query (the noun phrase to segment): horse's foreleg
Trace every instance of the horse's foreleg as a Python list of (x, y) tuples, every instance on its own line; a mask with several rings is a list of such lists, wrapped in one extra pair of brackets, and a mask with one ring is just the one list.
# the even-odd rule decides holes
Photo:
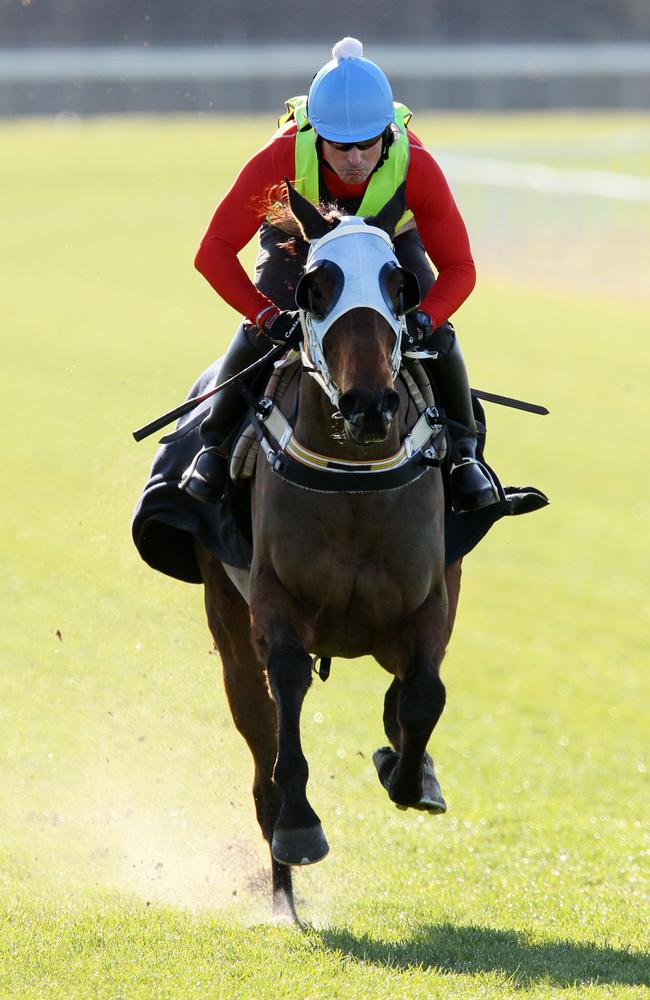
[[(264, 838), (270, 846), (281, 803), (280, 791), (271, 779), (277, 748), (277, 723), (276, 708), (268, 688), (264, 671), (251, 645), (249, 612), (247, 606), (226, 575), (220, 562), (197, 544), (197, 554), (205, 583), (205, 602), (209, 625), (222, 661), (224, 685), (235, 725), (246, 741), (254, 760), (253, 796), (258, 822)], [(279, 918), (287, 917), (296, 920), (290, 869), (277, 863), (271, 856), (274, 915)]]
[(385, 747), (376, 751), (373, 758), (381, 783), (387, 790), (391, 799), (402, 809), (409, 806), (435, 813), (446, 812), (446, 806), (435, 772), (433, 761), (426, 751), (426, 744), (443, 710), (445, 701), (445, 689), (433, 664), (424, 661), (413, 663), (403, 682), (395, 678), (386, 694), (384, 710), (384, 728), (393, 748)]
[[(444, 652), (444, 647), (434, 659), (434, 666), (424, 657), (421, 666), (415, 660), (410, 664), (404, 682), (395, 676), (385, 695), (383, 718), (384, 729), (393, 749), (387, 747), (377, 751), (373, 757), (381, 782), (393, 799), (401, 805), (409, 804), (434, 812), (444, 812), (446, 807), (435, 773), (433, 762), (425, 751), (419, 767), (423, 791), (417, 802), (408, 801), (418, 787), (416, 762), (422, 746), (426, 747), (426, 743), (442, 712), (445, 702), (445, 689), (439, 677), (439, 668)], [(446, 618), (439, 617), (439, 632), (443, 634), (445, 649), (453, 630), (460, 592), (462, 559), (446, 568), (445, 579), (447, 598)], [(426, 696), (420, 701), (422, 692)]]
[(385, 733), (395, 751), (400, 752), (401, 748), (401, 728), (398, 719), (397, 711), (401, 687), (401, 683), (398, 678), (394, 678), (386, 693), (384, 700), (383, 723)]
[[(398, 717), (398, 708), (402, 683), (396, 676), (387, 690), (384, 700), (383, 722), (385, 734), (396, 752), (401, 752), (402, 731)], [(462, 566), (462, 560), (459, 560), (446, 569), (445, 576), (448, 605), (446, 624), (446, 637), (445, 646), (449, 642), (453, 629), (458, 605), (460, 589)]]
[(303, 865), (318, 862), (328, 853), (328, 847), (319, 818), (308, 802), (306, 792), (308, 765), (301, 746), (300, 729), (300, 716), (304, 697), (311, 683), (311, 659), (292, 629), (285, 627), (277, 630), (269, 649), (267, 664), (269, 682), (275, 699), (278, 716), (278, 750), (273, 779), (282, 792), (282, 804), (273, 835), (272, 852), (275, 859), (285, 865)]
[(276, 708), (270, 694), (262, 668), (255, 658), (249, 640), (240, 649), (236, 660), (222, 652), (224, 683), (235, 724), (247, 742), (253, 756), (255, 767), (253, 794), (258, 822), (271, 851), (273, 913), (276, 918), (297, 920), (294, 903), (290, 868), (277, 862), (273, 856), (272, 845), (273, 833), (281, 805), (281, 794), (272, 777), (277, 748), (277, 721)]
[(306, 865), (320, 860), (328, 853), (328, 846), (318, 817), (307, 800), (308, 765), (301, 746), (300, 717), (304, 698), (311, 683), (312, 671), (311, 659), (306, 651), (314, 641), (310, 620), (270, 568), (257, 573), (252, 571), (251, 610), (254, 642), (258, 657), (266, 662), (269, 685), (275, 702), (278, 722), (277, 749), (273, 778), (282, 795), (282, 801), (272, 840), (272, 853), (277, 862), (287, 865)]
[(425, 752), (430, 736), (442, 713), (445, 702), (445, 688), (440, 678), (438, 666), (431, 661), (415, 661), (410, 664), (407, 674), (399, 686), (397, 697), (397, 720), (400, 732), (399, 748), (400, 753), (388, 786), (390, 798), (400, 805), (409, 806), (418, 805), (423, 797)]
[(446, 645), (448, 643), (452, 633), (455, 622), (459, 599), (462, 573), (462, 558), (446, 568), (445, 575), (445, 581), (448, 601), (447, 624), (447, 630)]

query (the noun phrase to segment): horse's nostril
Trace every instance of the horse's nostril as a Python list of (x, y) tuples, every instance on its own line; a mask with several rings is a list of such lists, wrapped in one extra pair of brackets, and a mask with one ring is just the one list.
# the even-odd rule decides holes
[(339, 398), (338, 402), (339, 410), (345, 419), (350, 420), (354, 416), (360, 413), (362, 409), (362, 405), (358, 394), (352, 391), (345, 391)]
[(389, 414), (391, 417), (395, 417), (399, 409), (400, 399), (398, 392), (394, 390), (387, 390), (384, 395), (384, 404), (383, 408), (385, 413)]
[(385, 390), (379, 395), (375, 393), (364, 394), (350, 390), (341, 395), (338, 402), (340, 412), (346, 420), (354, 421), (362, 417), (367, 420), (375, 419), (378, 415), (391, 419), (396, 415), (401, 401), (399, 395), (394, 389)]

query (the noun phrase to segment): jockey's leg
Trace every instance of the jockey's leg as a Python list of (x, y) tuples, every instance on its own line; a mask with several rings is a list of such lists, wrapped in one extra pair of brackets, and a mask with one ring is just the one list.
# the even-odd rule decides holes
[[(247, 405), (235, 381), (213, 396), (210, 413), (202, 422), (200, 430), (204, 445), (184, 474), (180, 487), (195, 499), (205, 503), (218, 502), (222, 499), (228, 476), (228, 450), (224, 445), (231, 433), (245, 414)], [(241, 323), (224, 357), (219, 373), (219, 380), (223, 381), (238, 373), (259, 359), (272, 345), (264, 338), (260, 337), (258, 329), (247, 323)], [(259, 368), (248, 377), (241, 380), (250, 386), (250, 380), (259, 376)]]
[[(452, 508), (456, 513), (480, 509), (498, 501), (499, 494), (487, 469), (476, 457), (477, 434), (467, 373), (454, 328), (449, 322), (436, 329), (431, 349), (438, 352), (438, 359), (424, 364), (433, 379), (442, 405), (451, 419), (464, 426), (462, 430), (451, 428), (454, 451), (450, 482), (452, 494)], [(395, 251), (401, 266), (416, 274), (423, 299), (434, 283), (435, 278), (416, 228), (394, 238)]]
[(424, 363), (434, 379), (439, 399), (449, 418), (462, 426), (450, 426), (453, 448), (453, 453), (450, 476), (452, 508), (456, 513), (477, 510), (499, 501), (499, 493), (488, 470), (476, 456), (477, 442), (477, 429), (474, 416), (468, 376), (456, 334), (450, 322), (435, 329), (431, 343), (426, 346), (439, 353), (437, 359)]
[[(228, 478), (227, 451), (224, 445), (230, 434), (245, 414), (246, 404), (234, 383), (214, 396), (211, 412), (201, 425), (201, 430), (204, 446), (185, 473), (180, 486), (196, 499), (205, 502), (221, 501)], [(292, 252), (285, 245), (288, 239), (287, 233), (265, 222), (259, 232), (260, 247), (255, 269), (254, 284), (281, 309), (295, 309), (295, 287), (302, 272), (308, 247), (305, 241), (298, 239)], [(252, 363), (274, 346), (254, 326), (244, 323), (239, 328), (224, 358), (219, 376), (221, 381), (235, 374)], [(266, 366), (262, 366), (262, 371), (256, 370), (253, 377), (261, 381)], [(270, 375), (272, 369), (270, 365), (265, 377)]]

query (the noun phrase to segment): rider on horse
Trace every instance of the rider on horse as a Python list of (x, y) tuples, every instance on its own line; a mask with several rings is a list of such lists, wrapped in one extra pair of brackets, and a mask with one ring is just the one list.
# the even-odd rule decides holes
[[(278, 343), (297, 348), (302, 334), (294, 299), (295, 287), (305, 265), (308, 243), (299, 239), (289, 248), (287, 232), (270, 208), (284, 177), (295, 178), (295, 186), (310, 202), (334, 204), (351, 216), (376, 214), (405, 180), (406, 211), (397, 228), (393, 246), (401, 266), (417, 275), (422, 297), (420, 308), (408, 318), (409, 330), (418, 347), (438, 356), (428, 363), (441, 403), (452, 422), (454, 453), (450, 478), (453, 509), (458, 512), (480, 509), (498, 501), (498, 493), (489, 472), (476, 457), (477, 432), (467, 374), (454, 329), (447, 320), (470, 294), (475, 284), (475, 270), (465, 225), (439, 166), (408, 127), (411, 113), (404, 105), (394, 104), (389, 82), (379, 67), (363, 56), (362, 44), (348, 37), (333, 47), (333, 58), (314, 77), (307, 98), (293, 98), (275, 136), (246, 164), (216, 210), (196, 255), (196, 266), (225, 301), (245, 317), (222, 362), (221, 381), (241, 371)], [(181, 487), (198, 501), (220, 501), (227, 481), (227, 439), (244, 414), (246, 404), (235, 381), (214, 396), (212, 408), (200, 427), (204, 445), (184, 475)], [(244, 271), (237, 256), (259, 229), (260, 245), (253, 284)], [(426, 254), (438, 272), (435, 276)]]

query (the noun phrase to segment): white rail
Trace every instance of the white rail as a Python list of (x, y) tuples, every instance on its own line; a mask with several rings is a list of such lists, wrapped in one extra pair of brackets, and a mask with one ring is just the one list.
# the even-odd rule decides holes
[(642, 176), (591, 169), (559, 168), (541, 163), (514, 161), (479, 156), (475, 157), (447, 154), (438, 155), (433, 152), (450, 181), (482, 185), (490, 187), (519, 188), (540, 193), (555, 194), (571, 194), (634, 202), (650, 203), (650, 179)]
[[(320, 45), (271, 45), (261, 46), (222, 45), (216, 46), (139, 48), (129, 47), (0, 49), (0, 82), (19, 82), (173, 80), (260, 80), (299, 77), (308, 82), (315, 70), (330, 57), (329, 49)], [(380, 64), (389, 76), (402, 79), (554, 78), (596, 76), (634, 77), (650, 75), (650, 43), (628, 43), (624, 44), (505, 44), (426, 46), (383, 45), (367, 46), (367, 55)]]

